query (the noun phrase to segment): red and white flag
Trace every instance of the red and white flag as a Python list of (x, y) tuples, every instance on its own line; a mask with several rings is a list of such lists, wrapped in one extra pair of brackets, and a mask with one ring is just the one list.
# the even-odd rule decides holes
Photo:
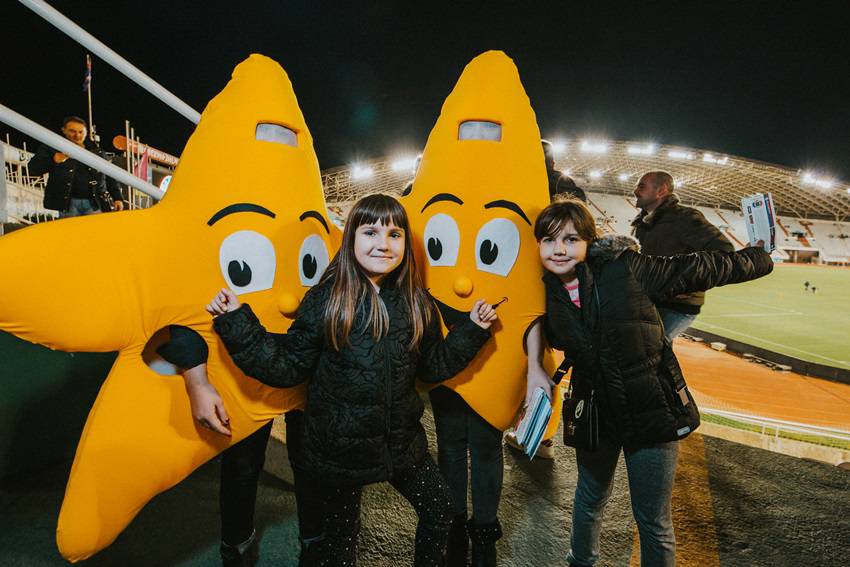
[(134, 175), (148, 182), (152, 182), (152, 172), (149, 166), (149, 148), (146, 146), (141, 158), (134, 167)]

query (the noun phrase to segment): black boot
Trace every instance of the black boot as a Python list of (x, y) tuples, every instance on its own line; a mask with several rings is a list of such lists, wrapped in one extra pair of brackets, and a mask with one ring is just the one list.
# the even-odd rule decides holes
[(236, 546), (232, 546), (222, 541), (220, 547), (220, 551), (223, 567), (253, 567), (258, 559), (259, 555), (258, 543), (255, 530), (246, 541)]
[(445, 567), (467, 567), (468, 563), (469, 539), (467, 531), (467, 519), (465, 514), (461, 514), (454, 517), (452, 523), (449, 533), (446, 554)]
[(468, 525), (468, 530), (472, 545), (472, 567), (497, 567), (497, 562), (496, 543), (502, 536), (502, 530), (498, 518), (495, 522), (487, 524), (477, 524), (473, 517)]
[(314, 567), (322, 564), (323, 545), (325, 544), (325, 534), (314, 537), (305, 539), (300, 539), (301, 547), (299, 558), (298, 567)]

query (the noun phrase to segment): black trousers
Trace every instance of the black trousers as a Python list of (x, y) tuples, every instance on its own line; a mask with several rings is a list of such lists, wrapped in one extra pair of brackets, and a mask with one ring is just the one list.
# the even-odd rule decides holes
[[(440, 566), (452, 520), (452, 504), (448, 489), (442, 476), (430, 455), (426, 455), (425, 459), (413, 467), (396, 473), (388, 482), (414, 507), (418, 517), (415, 541), (414, 567)], [(325, 523), (325, 538), (322, 544), (321, 556), (315, 563), (322, 566), (346, 567), (357, 565), (357, 540), (360, 528), (360, 507), (362, 487), (338, 487), (318, 484), (317, 488), (324, 496), (324, 506), (327, 516)]]
[[(220, 504), (222, 531), (222, 540), (227, 544), (235, 547), (249, 538), (254, 530), (254, 516), (259, 477), (265, 461), (265, 453), (272, 426), (271, 422), (223, 452), (221, 461)], [(311, 488), (301, 466), (301, 431), (304, 412), (296, 410), (285, 414), (287, 445), (290, 462), (294, 473), (295, 493), (301, 540), (319, 536), (322, 532), (321, 498)]]
[(476, 525), (496, 522), (503, 481), (502, 431), (492, 426), (472, 409), (459, 394), (444, 386), (439, 386), (429, 392), (436, 426), (439, 468), (445, 477), (451, 491), (455, 515), (467, 515), (467, 495), (470, 473), (472, 489), (472, 511)]

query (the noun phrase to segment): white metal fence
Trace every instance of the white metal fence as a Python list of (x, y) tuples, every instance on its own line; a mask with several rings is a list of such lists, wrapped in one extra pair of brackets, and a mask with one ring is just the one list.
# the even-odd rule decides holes
[(762, 435), (777, 438), (784, 438), (826, 446), (832, 446), (850, 449), (850, 431), (783, 420), (717, 409), (701, 406), (700, 411), (703, 416), (710, 416), (716, 418), (707, 420), (712, 422), (758, 433)]

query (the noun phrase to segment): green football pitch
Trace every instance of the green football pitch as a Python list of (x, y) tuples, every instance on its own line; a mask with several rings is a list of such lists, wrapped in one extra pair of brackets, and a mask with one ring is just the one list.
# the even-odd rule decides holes
[[(830, 366), (850, 369), (850, 269), (799, 265), (783, 265), (779, 264), (769, 276), (756, 281), (714, 289), (708, 292), (707, 301), (694, 326), (699, 329), (800, 359)], [(803, 284), (807, 281), (810, 285), (808, 292)]]

